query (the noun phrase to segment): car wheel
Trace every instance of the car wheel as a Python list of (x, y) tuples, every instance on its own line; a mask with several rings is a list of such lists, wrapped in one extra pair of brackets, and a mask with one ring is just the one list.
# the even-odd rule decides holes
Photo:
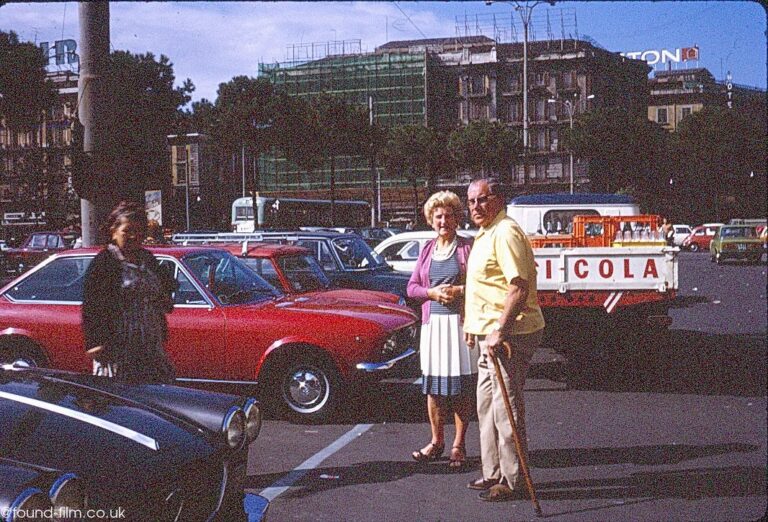
[(17, 346), (10, 346), (8, 347), (0, 348), (0, 364), (8, 364), (20, 367), (35, 368), (43, 365), (44, 359), (36, 350), (25, 347)]
[(699, 249), (698, 245), (695, 243), (691, 243), (689, 246), (689, 250), (692, 252), (697, 252)]
[(292, 361), (282, 367), (277, 383), (279, 387), (279, 396), (282, 400), (282, 405), (289, 415), (298, 419), (312, 421), (328, 420), (331, 416), (340, 402), (341, 390), (341, 383), (337, 373), (330, 363), (318, 357), (312, 357), (305, 360)]

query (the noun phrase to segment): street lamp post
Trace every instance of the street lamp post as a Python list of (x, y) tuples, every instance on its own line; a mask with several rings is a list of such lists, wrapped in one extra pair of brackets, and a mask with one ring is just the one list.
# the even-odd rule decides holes
[(190, 207), (189, 194), (190, 172), (190, 151), (188, 147), (189, 146), (185, 146), (186, 161), (185, 162), (185, 199), (186, 221), (186, 230), (188, 233), (191, 229), (190, 224)]
[[(525, 184), (527, 173), (527, 153), (529, 145), (528, 97), (528, 33), (533, 9), (543, 1), (538, 0), (531, 2), (527, 0), (522, 2), (514, 0), (503, 2), (514, 6), (515, 10), (519, 12), (523, 27), (523, 112), (523, 164), (524, 168), (523, 181)], [(494, 0), (486, 0), (486, 5), (490, 6)], [(554, 0), (546, 0), (550, 5), (554, 5)]]
[[(575, 105), (572, 100), (562, 100), (562, 102), (565, 107), (569, 117), (569, 123), (571, 138), (573, 134), (573, 126), (574, 122), (573, 118), (575, 111)], [(572, 144), (569, 148), (569, 167), (570, 189), (570, 194), (574, 194), (574, 174), (573, 151)], [(551, 98), (547, 100), (550, 103), (555, 103), (561, 101), (556, 98)], [(595, 95), (590, 95), (585, 99), (593, 99)]]

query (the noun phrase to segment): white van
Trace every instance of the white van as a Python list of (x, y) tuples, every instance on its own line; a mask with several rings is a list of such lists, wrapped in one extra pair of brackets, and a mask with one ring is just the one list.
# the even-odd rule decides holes
[(533, 235), (565, 233), (571, 233), (573, 217), (579, 215), (625, 216), (640, 215), (639, 207), (631, 197), (624, 195), (589, 193), (568, 194), (563, 192), (555, 194), (541, 194), (520, 196), (513, 198), (507, 206), (507, 215), (513, 219), (522, 227), (526, 234)]

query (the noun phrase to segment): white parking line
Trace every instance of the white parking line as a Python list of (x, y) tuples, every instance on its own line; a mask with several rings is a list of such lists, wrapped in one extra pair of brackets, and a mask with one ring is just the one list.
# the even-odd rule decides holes
[(374, 424), (358, 424), (344, 435), (331, 444), (302, 463), (272, 485), (262, 490), (259, 494), (271, 502), (281, 494), (287, 490), (308, 472), (315, 468), (327, 458), (370, 429)]

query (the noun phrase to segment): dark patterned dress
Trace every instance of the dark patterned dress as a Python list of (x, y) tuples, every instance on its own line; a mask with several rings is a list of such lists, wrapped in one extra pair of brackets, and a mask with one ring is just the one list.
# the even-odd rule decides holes
[(165, 353), (164, 344), (167, 338), (167, 326), (165, 314), (173, 309), (171, 296), (176, 283), (161, 270), (159, 264), (151, 253), (142, 249), (137, 255), (137, 263), (129, 262), (116, 245), (110, 245), (94, 259), (89, 267), (85, 283), (83, 309), (83, 328), (87, 349), (97, 346), (105, 347), (94, 362), (94, 374), (115, 377), (128, 382), (172, 382), (174, 374), (172, 367)]

